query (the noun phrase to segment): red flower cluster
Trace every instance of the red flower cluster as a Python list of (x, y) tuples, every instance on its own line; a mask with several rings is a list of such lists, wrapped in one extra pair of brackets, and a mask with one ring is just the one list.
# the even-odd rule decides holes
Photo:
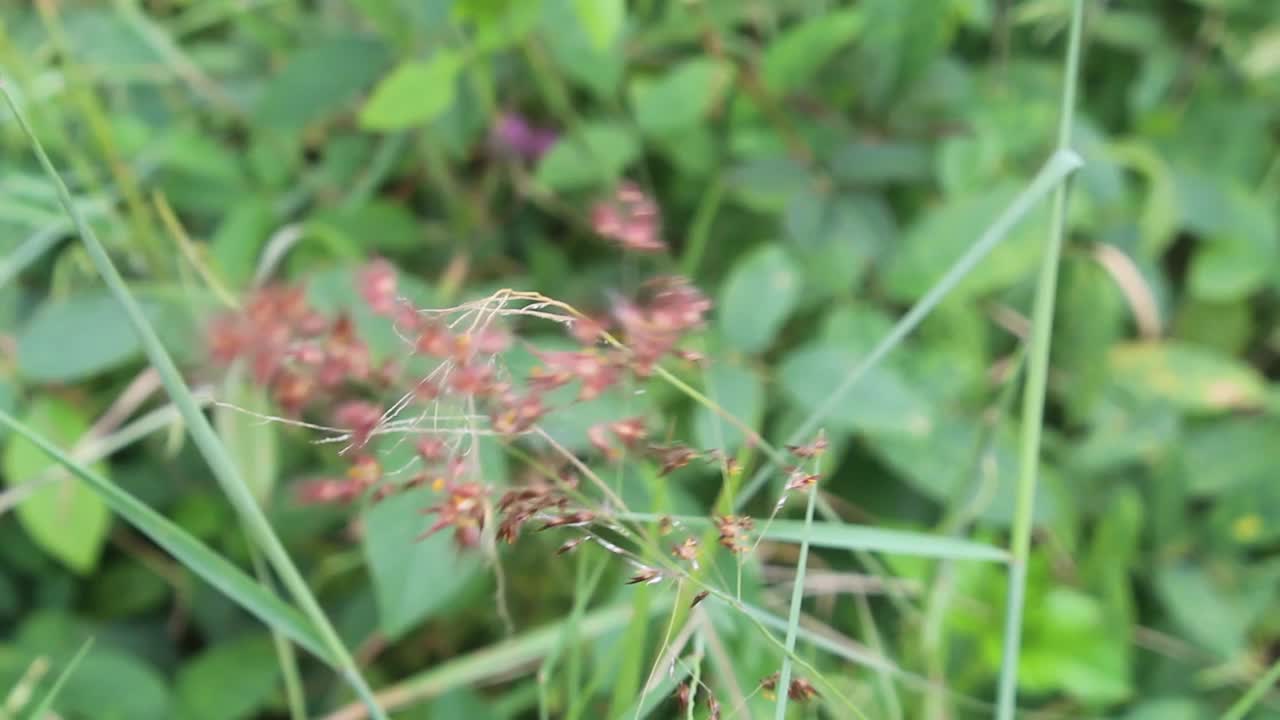
[(591, 211), (592, 228), (601, 236), (615, 241), (624, 249), (647, 253), (654, 253), (666, 250), (666, 245), (660, 237), (661, 221), (658, 205), (652, 197), (631, 181), (624, 181), (616, 189), (611, 197), (597, 202)]
[[(797, 702), (804, 702), (818, 695), (816, 688), (809, 681), (802, 678), (795, 678), (790, 681), (787, 691), (788, 698)], [(775, 673), (761, 680), (761, 688), (771, 695), (776, 692), (779, 679), (779, 673)]]
[(216, 317), (209, 326), (208, 339), (211, 355), (218, 363), (229, 364), (241, 358), (246, 360), (256, 381), (270, 389), (275, 400), (288, 414), (297, 415), (319, 397), (332, 397), (344, 384), (386, 380), (395, 372), (388, 366), (374, 373), (367, 346), (357, 336), (350, 318), (343, 315), (331, 321), (308, 304), (303, 288), (287, 285), (263, 287), (253, 293), (242, 310)]

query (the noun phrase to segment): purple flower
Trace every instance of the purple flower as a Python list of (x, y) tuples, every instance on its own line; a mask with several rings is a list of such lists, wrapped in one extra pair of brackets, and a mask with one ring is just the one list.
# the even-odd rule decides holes
[(535, 161), (551, 147), (558, 140), (558, 133), (551, 129), (534, 126), (522, 115), (513, 112), (500, 114), (492, 130), (492, 140), (499, 149), (526, 160)]

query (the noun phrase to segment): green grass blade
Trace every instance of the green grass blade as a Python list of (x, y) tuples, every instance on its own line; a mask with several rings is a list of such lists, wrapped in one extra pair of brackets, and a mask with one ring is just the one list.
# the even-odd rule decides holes
[[(1016, 711), (1017, 679), (1027, 569), (1033, 520), (1033, 506), (1036, 490), (1051, 338), (1059, 263), (1066, 230), (1070, 183), (1064, 181), (1055, 191), (1048, 239), (1042, 259), (1033, 310), (1027, 373), (1024, 386), (1019, 459), (1019, 471), (1009, 567), (1009, 589), (1005, 621), (1003, 657), (998, 685), (997, 720), (1013, 720)], [(1070, 152), (1071, 130), (1074, 119), (1084, 20), (1084, 0), (1074, 0), (1065, 63), (1057, 143), (1058, 153)]]
[(28, 716), (34, 720), (40, 720), (48, 714), (52, 705), (64, 686), (93, 645), (93, 638), (91, 637), (82, 644), (80, 648), (63, 669), (53, 684), (36, 705)]
[(1280, 683), (1280, 660), (1277, 660), (1264, 675), (1259, 678), (1245, 693), (1242, 697), (1228, 709), (1227, 713), (1223, 715), (1221, 720), (1245, 720), (1249, 712), (1266, 694), (1272, 688)]
[[(379, 691), (376, 696), (384, 708), (391, 710), (404, 708), (461, 687), (465, 687), (493, 677), (508, 676), (514, 671), (530, 666), (554, 651), (561, 643), (567, 621), (560, 621), (525, 633), (504, 641), (453, 659), (416, 676)], [(632, 620), (633, 611), (629, 604), (622, 604), (586, 613), (577, 626), (578, 640), (585, 642), (625, 627)], [(326, 716), (323, 720), (360, 720), (366, 717), (366, 709), (358, 704), (352, 704)], [(648, 609), (650, 617), (669, 611), (672, 604), (671, 597), (652, 602)]]
[[(858, 550), (942, 559), (952, 559), (997, 562), (1005, 562), (1009, 556), (1005, 549), (975, 541), (918, 532), (830, 522), (814, 522), (806, 531), (806, 523), (799, 521), (775, 520), (769, 523), (759, 519), (756, 523), (763, 539), (781, 542), (802, 542), (807, 533), (810, 545), (829, 549)], [(658, 522), (662, 516), (642, 513), (623, 513), (616, 516), (619, 520), (634, 522)], [(673, 516), (671, 521), (689, 526), (710, 526), (711, 518), (696, 516)]]
[(794, 652), (803, 597), (803, 592), (817, 492), (817, 483), (809, 488), (807, 506), (801, 543), (792, 590), (785, 644), (785, 650), (777, 686), (775, 712), (775, 720), (785, 720), (790, 693), (788, 691), (791, 682), (792, 664), (791, 657)]
[(0, 424), (8, 427), (34, 444), (100, 495), (110, 508), (193, 572), (271, 627), (276, 628), (313, 654), (331, 664), (335, 663), (317, 633), (297, 611), (263, 588), (242, 571), (176, 525), (117, 486), (73, 459), (46, 439), (5, 412), (0, 411)]
[[(805, 442), (866, 373), (872, 369), (912, 331), (1008, 234), (1040, 201), (1066, 180), (1083, 162), (1077, 153), (1065, 147), (1057, 150), (1039, 171), (1030, 184), (1019, 193), (1004, 211), (933, 286), (894, 326), (891, 330), (841, 381), (822, 405), (810, 414), (789, 438), (788, 443)], [(775, 468), (775, 463), (770, 461), (762, 464), (735, 499), (735, 508), (741, 508), (761, 489)]]
[[(68, 190), (26, 119), (7, 90), (0, 84), (0, 89), (47, 175), (57, 190), (62, 205), (75, 224), (88, 255), (116, 300), (122, 305), (152, 365), (159, 374), (166, 389), (185, 420), (191, 437), (238, 514), (284, 584), (318, 632), (332, 658), (358, 694), (370, 702), (372, 693), (360, 674), (356, 664), (301, 575), (241, 476), (236, 465), (198, 405), (182, 376), (100, 241), (75, 208)], [(373, 717), (382, 719), (386, 716), (375, 706), (370, 707)]]
[(692, 669), (684, 663), (678, 663), (672, 672), (664, 675), (660, 681), (656, 683), (650, 691), (638, 697), (636, 701), (622, 713), (612, 716), (616, 720), (646, 718), (672, 696), (678, 684), (690, 675)]

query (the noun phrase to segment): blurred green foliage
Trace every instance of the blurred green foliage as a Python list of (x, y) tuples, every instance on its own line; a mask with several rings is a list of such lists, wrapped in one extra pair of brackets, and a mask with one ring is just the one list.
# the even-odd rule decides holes
[[(657, 272), (685, 272), (716, 301), (714, 322), (697, 338), (709, 367), (681, 375), (766, 438), (785, 438), (978, 236), (1052, 151), (1067, 0), (439, 0), (122, 1), (10, 3), (0, 8), (0, 79), (20, 98), (91, 222), (119, 259), (167, 343), (192, 372), (239, 406), (271, 412), (249, 387), (215, 376), (198, 339), (218, 296), (198, 267), (240, 293), (264, 270), (304, 283), (318, 308), (351, 310), (378, 359), (395, 356), (399, 342), (360, 305), (350, 270), (368, 256), (389, 257), (403, 271), (402, 290), (423, 306), (445, 306), (505, 287), (535, 290), (591, 310)], [(1076, 175), (1056, 318), (1037, 537), (1019, 674), (1023, 704), (1065, 717), (1214, 718), (1276, 657), (1280, 611), (1280, 389), (1280, 4), (1250, 0), (1088, 2), (1087, 49), (1074, 144), (1088, 164)], [(0, 691), (17, 684), (37, 656), (64, 663), (90, 634), (98, 639), (54, 705), (64, 718), (283, 717), (279, 668), (262, 627), (106, 513), (99, 501), (23, 443), (2, 435), (5, 484), (0, 498)], [(1002, 540), (1012, 513), (1017, 416), (993, 411), (1021, 344), (1048, 213), (1033, 213), (902, 346), (863, 380), (825, 424), (835, 452), (824, 484), (851, 522)], [(276, 526), (379, 686), (504, 640), (489, 558), (455, 554), (444, 534), (414, 545), (428, 500), (403, 495), (367, 511), (298, 506), (289, 489), (299, 479), (340, 472), (333, 456), (297, 429), (269, 429), (232, 412), (218, 418)], [(140, 347), (93, 273), (10, 117), (0, 125), (0, 404), (69, 447), (120, 398), (143, 366)], [(871, 587), (869, 615), (844, 591), (809, 608), (842, 634), (870, 645), (872, 617), (893, 667), (888, 693), (869, 669), (830, 674), (868, 717), (986, 717), (1000, 659), (1005, 582), (1001, 567), (817, 551), (811, 564)], [(529, 717), (540, 696), (555, 717), (602, 717), (615, 686), (635, 689), (652, 658), (627, 660), (627, 647), (656, 648), (662, 627), (614, 627), (593, 647), (566, 641), (543, 683), (507, 673), (405, 710), (402, 717)], [(103, 461), (117, 483), (246, 565), (246, 540), (178, 432), (144, 438)], [(624, 567), (597, 554), (561, 561), (542, 538), (502, 551), (506, 601), (518, 631), (570, 615), (573, 603), (633, 602)], [(658, 412), (664, 437), (751, 457), (740, 430), (656, 384), (637, 397), (607, 397), (547, 424), (549, 433), (576, 448), (593, 421)], [(626, 178), (657, 200), (668, 254), (625, 254), (591, 232), (590, 206)], [(714, 469), (691, 468), (664, 479), (639, 461), (619, 471), (629, 504), (654, 512), (708, 513), (720, 483)], [(777, 664), (747, 623), (717, 616), (733, 667), (710, 664), (704, 681), (753, 689)], [(762, 604), (793, 559), (784, 553), (748, 567), (744, 595)], [(557, 134), (545, 153), (524, 152), (496, 131), (505, 116)], [(307, 694), (316, 710), (350, 700), (318, 665), (304, 664)], [(500, 486), (519, 469), (496, 445), (484, 462)], [(194, 242), (179, 244), (156, 208), (163, 196)], [(1270, 695), (1250, 718), (1280, 717), (1280, 695)], [(606, 579), (583, 599), (585, 573), (598, 566)], [(819, 668), (842, 668), (830, 655), (803, 650)]]

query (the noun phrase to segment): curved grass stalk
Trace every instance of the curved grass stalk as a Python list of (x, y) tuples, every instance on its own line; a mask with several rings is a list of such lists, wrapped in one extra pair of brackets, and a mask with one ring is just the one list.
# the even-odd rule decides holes
[(775, 720), (785, 720), (790, 692), (792, 668), (791, 656), (794, 652), (803, 596), (804, 581), (809, 550), (810, 531), (812, 527), (818, 485), (814, 483), (809, 490), (804, 529), (801, 539), (801, 544), (793, 585), (785, 644), (786, 654), (783, 659), (776, 691)]
[[(856, 365), (849, 372), (821, 406), (811, 414), (789, 438), (788, 443), (802, 443), (817, 430), (823, 420), (836, 409), (850, 390), (892, 350), (900, 344), (923, 320), (1009, 233), (1040, 201), (1056, 188), (1060, 188), (1067, 178), (1084, 163), (1076, 152), (1064, 146), (1055, 151), (1028, 186), (1021, 191), (1004, 211), (915, 305), (898, 321), (887, 335)], [(776, 461), (764, 463), (742, 489), (735, 502), (735, 508), (741, 508), (761, 489), (777, 465)]]
[(252, 539), (260, 548), (317, 633), (325, 650), (320, 656), (330, 658), (358, 695), (368, 703), (371, 716), (378, 720), (385, 720), (385, 715), (373, 699), (371, 690), (360, 674), (355, 662), (270, 524), (241, 475), (238, 468), (195, 399), (170, 356), (96, 235), (77, 211), (67, 188), (34, 132), (7, 89), (0, 85), (0, 90), (48, 177), (55, 187), (62, 205), (75, 224), (87, 252), (114, 297), (123, 307), (151, 363), (159, 374), (174, 403), (182, 414), (193, 441), (202, 454), (222, 489), (246, 526)]
[[(1040, 446), (1047, 381), (1050, 345), (1059, 263), (1066, 230), (1070, 183), (1065, 181), (1057, 189), (1054, 197), (1049, 235), (1041, 263), (1032, 317), (1032, 331), (1023, 397), (1018, 480), (1008, 579), (1009, 587), (1005, 620), (1003, 657), (997, 695), (997, 720), (1013, 720), (1017, 693), (1017, 676), (1028, 561), (1033, 520), (1033, 507), (1038, 477)], [(1083, 31), (1083, 0), (1074, 0), (1065, 63), (1056, 153), (1070, 152), (1071, 132), (1074, 116)]]

